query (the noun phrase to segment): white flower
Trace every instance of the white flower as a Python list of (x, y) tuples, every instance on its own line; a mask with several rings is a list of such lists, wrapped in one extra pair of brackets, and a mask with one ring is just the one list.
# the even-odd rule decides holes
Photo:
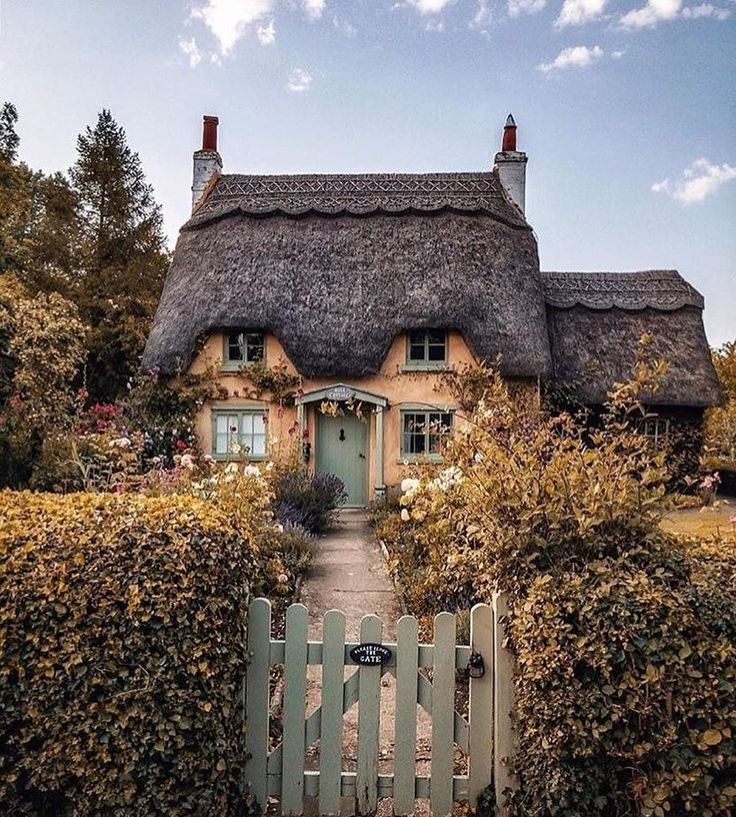
[(480, 452), (476, 452), (474, 455), (474, 462), (479, 463), (483, 461), (483, 456)]
[(181, 456), (180, 465), (181, 467), (192, 471), (195, 467), (195, 462), (193, 458), (190, 454), (185, 454)]
[(258, 466), (253, 464), (249, 464), (244, 467), (243, 472), (244, 476), (251, 477), (260, 477), (260, 470)]
[(407, 494), (412, 494), (419, 488), (420, 484), (420, 480), (415, 478), (405, 478), (401, 483), (401, 489), (402, 493)]
[(231, 447), (231, 453), (238, 455), (242, 452), (242, 447), (241, 445), (237, 443), (233, 443)]
[(273, 470), (274, 466), (274, 462), (273, 461), (269, 461), (266, 465), (266, 470), (269, 471)]
[(234, 462), (231, 462), (226, 465), (225, 472), (228, 475), (236, 475), (238, 472), (238, 464)]
[(402, 508), (401, 513), (401, 521), (406, 522), (410, 521), (411, 518), (408, 509), (404, 508)]
[(117, 447), (124, 448), (128, 448), (131, 444), (131, 440), (125, 437), (121, 437), (116, 439), (110, 440), (108, 446), (111, 448)]
[(288, 579), (288, 578), (287, 574), (283, 573), (281, 573), (277, 578), (278, 583), (283, 584), (287, 583)]
[(282, 524), (278, 523), (275, 526), (276, 530), (280, 533), (283, 533), (284, 531), (284, 527)]

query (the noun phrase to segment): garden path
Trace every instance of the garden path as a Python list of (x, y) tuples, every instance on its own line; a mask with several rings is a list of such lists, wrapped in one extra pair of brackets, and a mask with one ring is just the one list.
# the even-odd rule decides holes
[[(309, 610), (309, 637), (316, 640), (322, 637), (322, 617), (329, 609), (341, 609), (346, 617), (346, 639), (359, 641), (360, 621), (365, 614), (374, 613), (384, 621), (384, 640), (395, 640), (397, 621), (401, 614), (400, 605), (379, 546), (363, 511), (341, 511), (335, 528), (318, 542), (317, 551), (301, 593), (301, 601)], [(393, 747), (395, 694), (393, 677), (387, 674), (382, 680), (379, 770), (383, 773), (393, 772)], [(355, 772), (357, 756), (357, 704), (345, 715), (343, 741), (343, 770)], [(429, 759), (431, 740), (431, 721), (420, 709), (418, 727), (417, 758), (420, 766)], [(321, 667), (309, 667), (307, 682), (307, 715), (321, 703)], [(319, 768), (319, 742), (310, 751), (307, 761), (307, 768)], [(390, 801), (380, 801), (378, 813), (392, 814)], [(344, 801), (344, 813), (348, 813), (349, 804)]]

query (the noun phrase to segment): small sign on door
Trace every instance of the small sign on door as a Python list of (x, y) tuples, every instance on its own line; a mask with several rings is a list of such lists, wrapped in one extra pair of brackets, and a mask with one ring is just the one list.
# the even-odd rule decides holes
[(389, 661), (392, 656), (391, 650), (383, 645), (374, 643), (362, 643), (350, 649), (350, 658), (357, 664), (365, 666), (370, 666), (381, 665)]

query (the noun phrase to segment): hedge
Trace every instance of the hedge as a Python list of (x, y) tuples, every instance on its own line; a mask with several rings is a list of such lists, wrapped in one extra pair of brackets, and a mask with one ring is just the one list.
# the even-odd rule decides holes
[(521, 789), (512, 799), (515, 814), (577, 816), (632, 814), (654, 817), (689, 815), (696, 817), (727, 817), (736, 811), (736, 598), (730, 587), (736, 574), (736, 557), (731, 544), (712, 542), (686, 547), (665, 536), (615, 558), (604, 558), (560, 572), (540, 575), (514, 603), (509, 622), (510, 645), (516, 655), (516, 721), (519, 746), (514, 763)]
[(0, 492), (0, 799), (2, 813), (37, 815), (231, 815), (244, 803), (240, 790), (243, 730), (240, 690), (245, 668), (245, 615), (259, 522), (257, 514), (251, 529), (215, 503), (188, 497), (147, 498), (135, 495), (74, 494), (65, 496)]

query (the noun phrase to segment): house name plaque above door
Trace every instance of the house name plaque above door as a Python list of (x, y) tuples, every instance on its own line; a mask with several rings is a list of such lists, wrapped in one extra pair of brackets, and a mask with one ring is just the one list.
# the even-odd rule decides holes
[(361, 643), (351, 649), (350, 654), (351, 659), (357, 664), (367, 666), (371, 666), (382, 665), (391, 659), (392, 653), (390, 649), (380, 644), (372, 643)]
[(332, 388), (327, 392), (326, 396), (328, 400), (337, 401), (349, 401), (355, 397), (355, 391), (345, 386), (337, 386)]

